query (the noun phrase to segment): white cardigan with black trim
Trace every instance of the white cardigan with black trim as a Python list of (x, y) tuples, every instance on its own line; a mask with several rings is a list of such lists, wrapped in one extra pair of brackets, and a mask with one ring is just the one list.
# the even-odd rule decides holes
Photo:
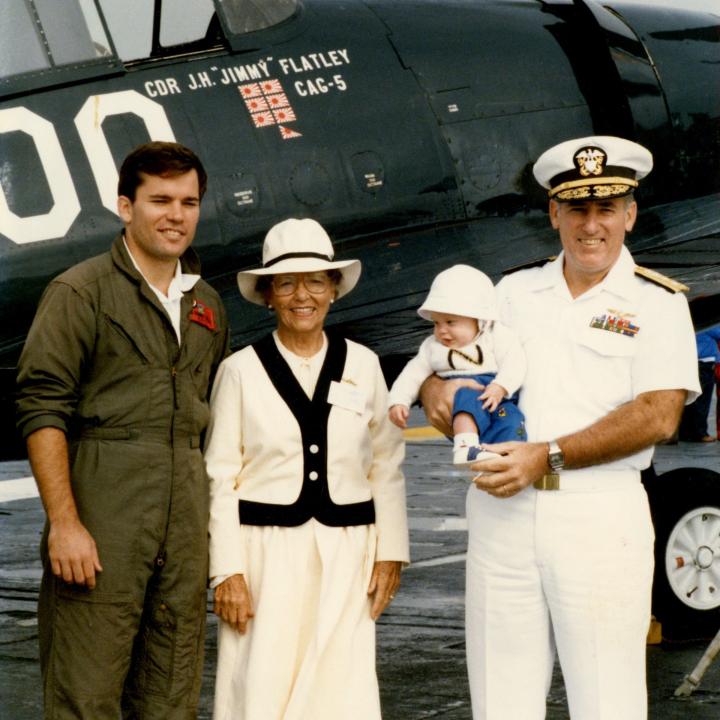
[[(342, 506), (373, 500), (377, 538), (376, 560), (409, 561), (409, 550), (404, 479), (401, 470), (404, 448), (400, 431), (389, 420), (387, 414), (387, 390), (377, 356), (370, 350), (351, 341), (331, 339), (316, 395), (327, 388), (322, 382), (325, 366), (337, 355), (339, 343), (346, 344), (346, 355), (339, 382), (353, 388), (354, 397), (361, 400), (361, 411), (332, 404), (327, 421), (327, 455), (324, 474), (310, 480), (305, 464), (309, 449), (303, 447), (303, 435), (296, 415), (304, 420), (302, 408), (295, 407), (295, 414), (277, 390), (254, 348), (250, 346), (227, 358), (221, 365), (214, 384), (205, 457), (210, 483), (210, 577), (245, 572), (240, 537), (239, 505), (240, 501), (271, 506), (291, 506), (297, 502), (304, 484), (326, 482), (331, 504)], [(295, 380), (287, 364), (278, 367)], [(317, 418), (309, 415), (307, 423)]]

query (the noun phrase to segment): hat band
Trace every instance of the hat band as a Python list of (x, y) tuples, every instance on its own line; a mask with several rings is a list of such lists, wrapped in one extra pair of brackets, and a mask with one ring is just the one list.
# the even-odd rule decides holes
[(294, 258), (315, 258), (324, 260), (328, 262), (332, 262), (332, 257), (321, 253), (307, 252), (296, 252), (294, 253), (288, 253), (278, 256), (263, 264), (263, 268), (267, 268), (281, 261)]
[(636, 188), (639, 184), (636, 180), (622, 177), (600, 177), (596, 178), (588, 178), (566, 182), (552, 188), (547, 194), (552, 198), (563, 191), (568, 189), (592, 186), (612, 185), (616, 184)]
[(618, 177), (628, 179), (636, 179), (636, 174), (633, 169), (620, 166), (607, 165), (599, 175), (593, 175), (591, 174), (583, 176), (578, 169), (575, 169), (557, 174), (550, 181), (550, 187), (555, 187), (569, 182), (585, 180), (599, 182), (603, 178), (614, 178)]

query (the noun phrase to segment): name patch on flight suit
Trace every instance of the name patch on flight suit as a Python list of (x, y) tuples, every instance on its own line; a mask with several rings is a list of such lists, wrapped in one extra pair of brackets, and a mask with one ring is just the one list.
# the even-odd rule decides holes
[(590, 322), (590, 327), (616, 333), (630, 337), (634, 337), (639, 332), (640, 327), (632, 322), (630, 318), (635, 316), (631, 313), (624, 313), (618, 310), (608, 309), (607, 312), (593, 317)]

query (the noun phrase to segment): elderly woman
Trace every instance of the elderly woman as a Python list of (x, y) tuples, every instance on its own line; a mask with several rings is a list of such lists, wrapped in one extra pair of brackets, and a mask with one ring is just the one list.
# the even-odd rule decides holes
[(325, 333), (322, 327), (331, 304), (354, 288), (361, 270), (358, 260), (333, 261), (333, 247), (324, 229), (312, 219), (289, 219), (274, 226), (265, 237), (262, 268), (238, 273), (239, 292), (249, 301), (268, 306), (277, 316), (276, 331), (223, 361), (214, 384), (206, 460), (211, 483), (210, 540), (210, 572), (215, 592), (215, 613), (221, 618), (214, 720), (333, 720), (381, 718), (375, 666), (375, 622), (399, 587), (401, 564), (409, 560), (404, 480), (400, 467), (404, 449), (399, 431), (387, 420), (387, 391), (376, 355), (362, 345)]

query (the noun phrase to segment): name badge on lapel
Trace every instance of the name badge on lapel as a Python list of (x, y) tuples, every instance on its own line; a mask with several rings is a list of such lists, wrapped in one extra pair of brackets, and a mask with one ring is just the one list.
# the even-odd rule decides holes
[(345, 382), (331, 381), (327, 399), (329, 404), (353, 411), (361, 415), (365, 408), (365, 395), (364, 391), (355, 386)]

